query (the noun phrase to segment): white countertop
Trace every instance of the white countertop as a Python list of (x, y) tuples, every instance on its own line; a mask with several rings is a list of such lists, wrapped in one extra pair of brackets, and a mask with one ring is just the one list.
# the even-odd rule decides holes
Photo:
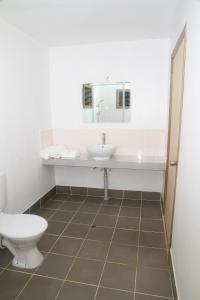
[(85, 154), (81, 154), (80, 156), (74, 159), (55, 158), (51, 158), (47, 160), (43, 159), (42, 160), (43, 165), (63, 166), (86, 167), (93, 168), (97, 167), (100, 168), (123, 169), (145, 170), (166, 171), (166, 161), (165, 157), (157, 156), (148, 156), (126, 155), (115, 155), (108, 160), (102, 161), (98, 161), (93, 159), (89, 155)]

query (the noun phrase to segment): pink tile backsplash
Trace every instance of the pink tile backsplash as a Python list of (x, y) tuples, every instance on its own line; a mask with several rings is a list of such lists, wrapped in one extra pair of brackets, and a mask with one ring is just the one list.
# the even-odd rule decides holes
[(87, 146), (92, 145), (97, 143), (101, 143), (101, 136), (102, 132), (106, 132), (106, 142), (109, 144), (114, 144), (117, 148), (116, 154), (133, 155), (138, 155), (159, 156), (166, 157), (166, 148), (167, 134), (165, 130), (154, 130), (120, 129), (103, 129), (105, 130), (97, 129), (57, 129), (50, 129), (41, 131), (41, 148), (43, 149), (51, 145), (63, 144), (70, 148), (78, 150), (83, 153), (87, 153)]

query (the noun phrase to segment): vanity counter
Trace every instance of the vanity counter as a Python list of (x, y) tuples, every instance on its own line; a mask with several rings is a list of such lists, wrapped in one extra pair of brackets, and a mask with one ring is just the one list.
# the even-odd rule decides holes
[(148, 156), (126, 155), (115, 155), (108, 160), (95, 160), (91, 158), (88, 154), (81, 154), (80, 156), (74, 159), (56, 158), (51, 158), (46, 160), (42, 158), (42, 162), (44, 165), (63, 166), (85, 167), (92, 168), (100, 168), (121, 169), (144, 170), (165, 171), (166, 169), (166, 161), (164, 157), (158, 156)]

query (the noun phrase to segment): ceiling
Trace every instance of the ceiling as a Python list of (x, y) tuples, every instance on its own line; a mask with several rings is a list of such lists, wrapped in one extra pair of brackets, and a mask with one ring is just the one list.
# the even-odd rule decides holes
[(0, 0), (0, 18), (14, 25), (35, 39), (50, 46), (59, 46), (76, 44), (93, 43), (112, 41), (119, 41), (139, 39), (164, 38), (169, 37), (170, 30), (172, 25), (173, 16), (179, 0)]

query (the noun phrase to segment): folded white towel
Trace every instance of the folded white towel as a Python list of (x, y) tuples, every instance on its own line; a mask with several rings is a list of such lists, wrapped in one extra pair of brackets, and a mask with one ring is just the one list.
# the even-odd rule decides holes
[(61, 158), (69, 159), (73, 159), (79, 156), (80, 154), (78, 151), (74, 150), (63, 150), (65, 151), (61, 151)]
[(79, 152), (75, 150), (71, 150), (67, 149), (67, 147), (62, 145), (58, 145), (56, 146), (52, 146), (48, 147), (45, 149), (41, 151), (40, 156), (44, 159), (48, 160), (50, 158), (59, 158), (72, 159), (77, 157), (81, 154)]

